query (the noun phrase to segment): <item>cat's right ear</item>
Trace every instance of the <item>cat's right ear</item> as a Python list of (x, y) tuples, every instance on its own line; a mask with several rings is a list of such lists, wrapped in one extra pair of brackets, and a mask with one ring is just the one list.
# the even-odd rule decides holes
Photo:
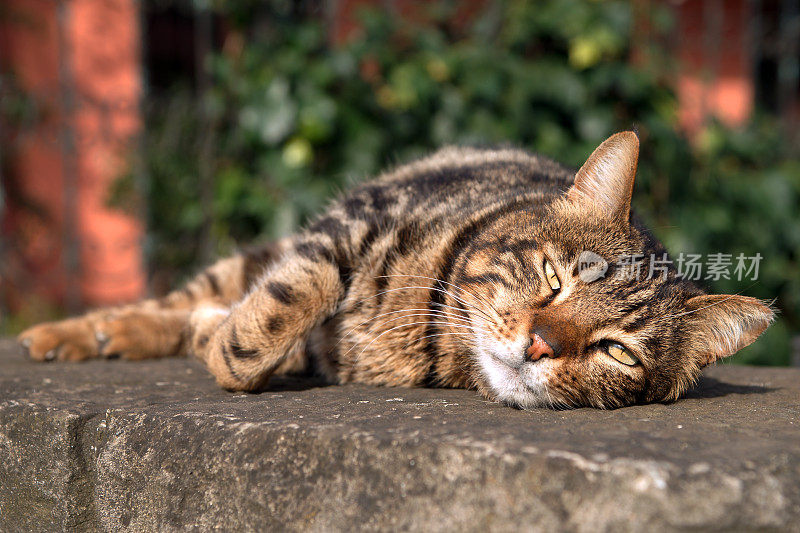
[(615, 134), (603, 142), (591, 155), (576, 175), (574, 184), (567, 193), (569, 201), (595, 206), (610, 217), (627, 222), (629, 218), (631, 197), (637, 168), (639, 149), (639, 140), (634, 132), (628, 131)]

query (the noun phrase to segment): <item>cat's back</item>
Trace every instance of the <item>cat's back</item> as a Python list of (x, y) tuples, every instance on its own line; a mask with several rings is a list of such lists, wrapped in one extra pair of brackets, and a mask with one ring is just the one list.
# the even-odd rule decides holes
[(573, 183), (574, 171), (546, 157), (513, 147), (484, 148), (457, 146), (447, 146), (429, 155), (397, 167), (380, 175), (371, 183), (402, 188), (415, 187), (425, 193), (434, 193), (439, 191), (452, 192), (457, 189), (466, 188), (481, 190), (507, 189), (514, 190), (519, 189), (528, 190), (532, 188), (545, 190), (568, 188)]
[(406, 217), (414, 215), (430, 216), (434, 213), (451, 215), (464, 210), (476, 210), (488, 205), (522, 198), (547, 199), (568, 189), (574, 178), (574, 171), (546, 157), (515, 148), (479, 148), (450, 146), (441, 149), (430, 155), (396, 167), (352, 189), (342, 200), (349, 211), (358, 211), (365, 207), (378, 212)]

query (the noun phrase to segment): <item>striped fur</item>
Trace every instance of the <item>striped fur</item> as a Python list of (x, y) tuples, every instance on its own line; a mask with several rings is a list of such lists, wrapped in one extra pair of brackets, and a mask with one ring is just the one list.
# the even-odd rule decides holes
[[(649, 255), (663, 256), (665, 249), (630, 213), (630, 198), (638, 153), (638, 139), (630, 132), (615, 135), (597, 149), (577, 174), (548, 159), (518, 150), (444, 149), (429, 157), (400, 167), (352, 189), (296, 235), (215, 263), (183, 288), (163, 298), (34, 327), (19, 337), (34, 359), (75, 360), (118, 354), (131, 359), (194, 353), (203, 360), (223, 388), (254, 391), (263, 387), (271, 375), (313, 366), (334, 381), (403, 386), (469, 387), (488, 397), (521, 407), (590, 405), (603, 408), (675, 399), (695, 381), (702, 367), (751, 343), (769, 324), (773, 312), (756, 300), (741, 296), (713, 297), (678, 277), (674, 269), (652, 279), (621, 277), (615, 262), (626, 255), (643, 254), (642, 271), (647, 272)], [(586, 283), (580, 278), (576, 262), (584, 249), (600, 255), (611, 265), (605, 277)], [(628, 367), (611, 358), (603, 348), (609, 340), (622, 344), (638, 357), (639, 363)], [(534, 361), (525, 355), (537, 331), (557, 350)], [(556, 291), (544, 282), (544, 260), (554, 267), (562, 286)]]

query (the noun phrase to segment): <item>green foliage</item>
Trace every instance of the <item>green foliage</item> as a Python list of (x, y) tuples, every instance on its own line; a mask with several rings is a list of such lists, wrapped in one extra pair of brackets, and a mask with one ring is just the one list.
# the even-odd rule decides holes
[(720, 279), (712, 284), (715, 291), (723, 293), (741, 292), (770, 301), (774, 300), (781, 313), (779, 320), (760, 341), (737, 356), (737, 363), (788, 364), (790, 335), (797, 335), (800, 318), (800, 221), (797, 216), (800, 203), (800, 161), (792, 158), (776, 124), (771, 120), (759, 119), (748, 127), (737, 131), (728, 130), (718, 124), (711, 124), (700, 134), (691, 158), (691, 166), (683, 173), (675, 173), (670, 181), (669, 226), (658, 231), (670, 250), (691, 252), (732, 254), (734, 261), (738, 254), (763, 256), (757, 281)]
[[(777, 299), (785, 317), (768, 340), (746, 354), (747, 362), (786, 364), (789, 333), (797, 331), (800, 312), (797, 254), (800, 229), (794, 216), (800, 189), (797, 163), (789, 159), (768, 122), (737, 132), (715, 125), (708, 128), (695, 149), (676, 130), (676, 101), (662, 75), (667, 59), (656, 56), (661, 72), (631, 66), (631, 13), (628, 1), (549, 0), (540, 2), (511, 0), (493, 3), (466, 28), (454, 23), (452, 2), (429, 3), (428, 24), (411, 25), (382, 12), (363, 12), (361, 31), (344, 46), (331, 46), (323, 22), (296, 9), (289, 2), (224, 2), (214, 9), (232, 26), (222, 50), (210, 58), (207, 67), (214, 83), (196, 102), (184, 90), (151, 108), (142, 164), (146, 178), (152, 262), (162, 272), (186, 273), (206, 259), (201, 251), (207, 240), (218, 254), (259, 237), (273, 238), (291, 231), (348, 182), (370, 176), (393, 162), (407, 160), (447, 143), (514, 143), (576, 166), (610, 133), (635, 126), (644, 140), (635, 206), (675, 251), (763, 254), (760, 282), (753, 286), (725, 280), (712, 288)], [(667, 11), (651, 13), (654, 31), (669, 31)]]

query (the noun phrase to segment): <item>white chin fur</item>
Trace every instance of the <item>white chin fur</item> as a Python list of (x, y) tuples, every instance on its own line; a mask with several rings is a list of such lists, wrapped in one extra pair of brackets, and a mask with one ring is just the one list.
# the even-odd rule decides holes
[(550, 373), (548, 360), (542, 360), (535, 362), (523, 362), (524, 340), (512, 345), (479, 338), (477, 354), (477, 358), (483, 374), (489, 386), (499, 400), (524, 409), (529, 408), (554, 405), (555, 400), (547, 390), (547, 385)]

